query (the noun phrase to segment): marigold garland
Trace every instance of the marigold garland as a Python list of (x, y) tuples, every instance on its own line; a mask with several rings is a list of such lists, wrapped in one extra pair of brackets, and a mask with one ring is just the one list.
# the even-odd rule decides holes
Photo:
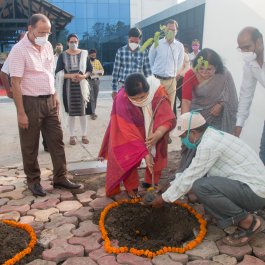
[(29, 234), (30, 240), (30, 241), (27, 247), (22, 251), (18, 253), (12, 258), (4, 262), (2, 265), (12, 265), (16, 263), (22, 259), (25, 256), (31, 253), (37, 242), (37, 238), (35, 233), (33, 229), (30, 225), (18, 223), (14, 221), (6, 220), (2, 220), (0, 221), (4, 223), (7, 225), (18, 228), (24, 230)]
[(118, 254), (128, 252), (138, 256), (145, 256), (149, 258), (154, 258), (155, 256), (164, 254), (168, 252), (183, 253), (194, 248), (201, 243), (206, 234), (206, 226), (207, 222), (203, 219), (201, 215), (195, 211), (192, 207), (187, 204), (179, 202), (174, 203), (186, 209), (193, 215), (194, 215), (200, 224), (200, 230), (196, 238), (185, 245), (186, 246), (181, 248), (179, 247), (164, 247), (159, 250), (155, 252), (148, 250), (124, 247), (113, 247), (108, 236), (108, 232), (106, 231), (104, 222), (107, 214), (111, 209), (120, 205), (124, 203), (130, 203), (132, 204), (139, 203), (141, 199), (133, 199), (131, 200), (124, 200), (112, 203), (105, 207), (100, 216), (99, 225), (103, 240), (105, 241), (104, 245), (105, 251), (109, 253)]

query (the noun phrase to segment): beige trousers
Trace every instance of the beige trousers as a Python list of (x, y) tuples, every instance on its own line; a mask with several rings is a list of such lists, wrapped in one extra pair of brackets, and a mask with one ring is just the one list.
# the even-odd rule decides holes
[(168, 94), (170, 102), (171, 102), (171, 107), (173, 111), (174, 102), (176, 93), (176, 79), (174, 78), (166, 80), (161, 80), (160, 78), (160, 83), (164, 86)]

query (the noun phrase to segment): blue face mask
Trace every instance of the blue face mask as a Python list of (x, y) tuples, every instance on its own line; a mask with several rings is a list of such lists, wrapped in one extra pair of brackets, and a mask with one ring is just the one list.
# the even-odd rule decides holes
[(198, 113), (196, 112), (191, 112), (191, 116), (189, 122), (188, 128), (188, 132), (186, 136), (187, 137), (182, 138), (181, 136), (181, 141), (183, 145), (184, 145), (189, 149), (193, 149), (193, 150), (197, 148), (198, 144), (200, 143), (200, 139), (196, 142), (195, 143), (191, 143), (189, 139), (190, 133), (190, 128), (192, 117), (192, 115)]
[(190, 132), (188, 132), (187, 136), (183, 138), (181, 138), (181, 141), (183, 145), (184, 145), (189, 149), (196, 149), (200, 141), (194, 142), (196, 143), (191, 143), (189, 140), (189, 138)]

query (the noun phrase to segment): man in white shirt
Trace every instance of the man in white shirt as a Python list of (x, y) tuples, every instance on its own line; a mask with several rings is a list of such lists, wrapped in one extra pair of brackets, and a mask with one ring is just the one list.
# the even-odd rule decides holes
[[(254, 95), (257, 83), (258, 81), (265, 89), (265, 65), (264, 48), (263, 37), (259, 30), (253, 27), (246, 27), (239, 33), (237, 41), (238, 41), (238, 48), (241, 50), (243, 59), (244, 59), (245, 63), (243, 70), (243, 78), (240, 90), (239, 102), (238, 109), (236, 126), (234, 134), (239, 137), (245, 122), (249, 115), (250, 108)], [(260, 147), (260, 157), (265, 166), (265, 121), (264, 126)], [(265, 113), (265, 108), (260, 112)]]
[(177, 174), (175, 180), (170, 183), (170, 187), (161, 195), (158, 195), (152, 203), (152, 207), (161, 207), (164, 202), (173, 202), (179, 199), (191, 190), (195, 193), (199, 200), (204, 206), (206, 211), (215, 217), (220, 228), (225, 228), (231, 225), (238, 225), (242, 231), (223, 239), (225, 243), (232, 246), (240, 246), (246, 244), (251, 238), (255, 234), (265, 229), (265, 223), (263, 219), (248, 212), (265, 208), (265, 172), (262, 162), (254, 151), (240, 139), (232, 135), (207, 126), (207, 123), (201, 114), (197, 112), (189, 112), (180, 116), (177, 126), (177, 135), (181, 137), (181, 141), (187, 148), (196, 149), (196, 154), (188, 168), (181, 173)]
[(200, 52), (200, 43), (198, 39), (194, 39), (192, 42), (192, 50), (193, 50), (190, 54), (189, 52), (189, 56), (190, 64), (192, 65), (194, 60), (199, 52)]
[(172, 110), (173, 108), (176, 92), (176, 77), (177, 73), (183, 64), (184, 56), (184, 49), (183, 44), (176, 40), (175, 37), (178, 31), (178, 25), (176, 21), (172, 19), (166, 22), (166, 34), (165, 38), (161, 39), (157, 47), (153, 44), (150, 49), (149, 54), (149, 59), (153, 75), (160, 80), (161, 84), (165, 87), (170, 99)]

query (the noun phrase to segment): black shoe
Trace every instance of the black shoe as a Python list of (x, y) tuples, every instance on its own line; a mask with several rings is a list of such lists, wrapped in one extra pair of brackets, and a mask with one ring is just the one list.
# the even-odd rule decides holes
[(28, 183), (28, 188), (33, 194), (33, 195), (37, 196), (41, 196), (42, 197), (46, 196), (46, 193), (42, 187), (40, 183)]
[(74, 183), (67, 179), (65, 179), (63, 180), (58, 182), (54, 182), (53, 185), (54, 188), (60, 188), (73, 189), (77, 189), (81, 187), (81, 185), (79, 184)]
[(92, 120), (96, 120), (98, 116), (96, 114), (92, 114), (91, 117)]
[(151, 184), (145, 182), (141, 182), (141, 187), (145, 189), (147, 189), (151, 187)]

